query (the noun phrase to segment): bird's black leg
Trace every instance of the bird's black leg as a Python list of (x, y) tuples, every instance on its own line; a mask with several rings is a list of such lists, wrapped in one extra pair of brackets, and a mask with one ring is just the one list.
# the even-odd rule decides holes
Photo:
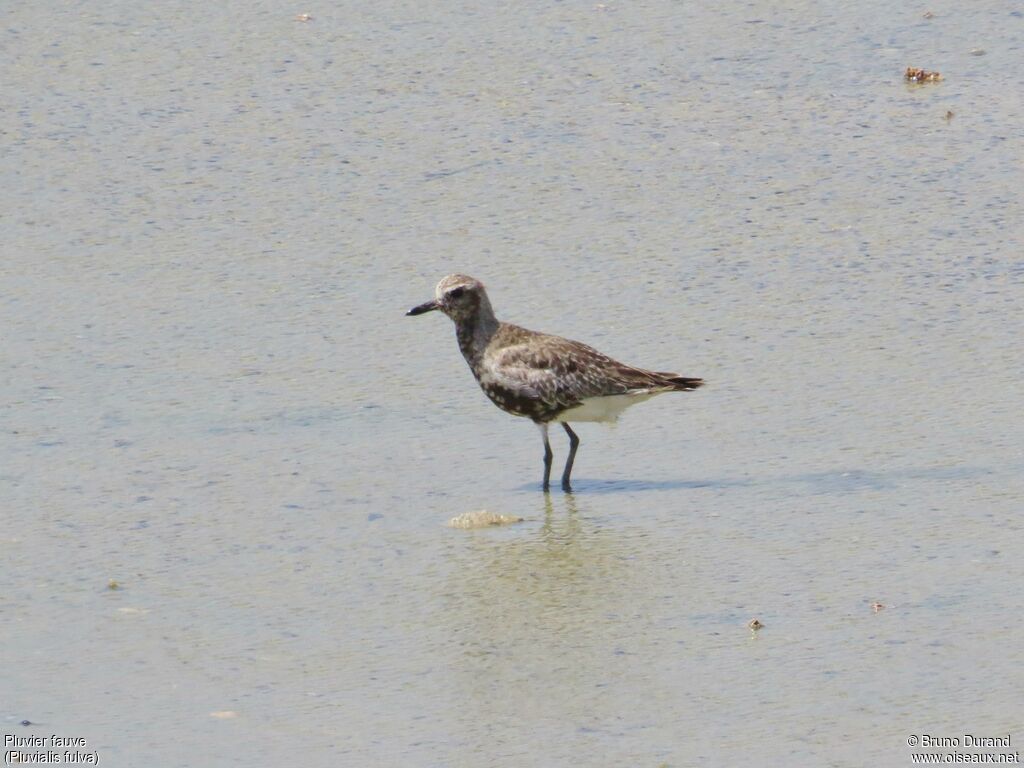
[(570, 449), (562, 477), (562, 487), (564, 491), (571, 492), (570, 476), (573, 466), (575, 455), (580, 441), (577, 435), (570, 427), (567, 422), (561, 422), (570, 440)]
[(538, 426), (541, 430), (545, 449), (544, 458), (544, 475), (542, 488), (546, 493), (549, 489), (549, 480), (553, 457), (553, 453), (548, 438), (548, 425), (545, 423), (538, 423)]

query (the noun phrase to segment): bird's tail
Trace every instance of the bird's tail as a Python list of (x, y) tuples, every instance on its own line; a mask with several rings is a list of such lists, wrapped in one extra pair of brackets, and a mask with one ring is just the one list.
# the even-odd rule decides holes
[(704, 380), (700, 378), (685, 377), (672, 373), (658, 372), (654, 375), (664, 381), (666, 385), (677, 391), (687, 391), (696, 389), (700, 387), (704, 384)]

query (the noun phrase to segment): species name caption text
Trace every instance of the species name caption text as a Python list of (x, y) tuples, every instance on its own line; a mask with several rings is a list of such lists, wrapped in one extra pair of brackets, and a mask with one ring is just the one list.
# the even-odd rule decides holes
[(42, 736), (32, 735), (20, 736), (5, 733), (4, 742), (4, 760), (6, 765), (21, 765), (25, 764), (48, 765), (62, 764), (73, 765), (97, 765), (99, 761), (98, 751), (89, 750), (86, 737), (68, 737), (56, 735)]
[[(964, 763), (993, 764), (1021, 764), (1020, 751), (996, 751), (1000, 750), (1010, 750), (1012, 746), (1011, 735), (991, 737), (968, 734), (957, 736), (938, 736), (927, 734), (910, 734), (906, 740), (907, 745), (914, 749), (931, 749), (937, 751), (929, 752), (915, 752), (911, 754), (912, 764), (941, 764)], [(989, 751), (965, 751), (967, 750), (991, 750)]]

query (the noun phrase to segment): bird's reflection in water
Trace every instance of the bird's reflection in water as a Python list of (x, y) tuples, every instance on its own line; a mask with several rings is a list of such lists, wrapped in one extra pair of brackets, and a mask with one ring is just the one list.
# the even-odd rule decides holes
[(560, 509), (556, 510), (552, 494), (544, 493), (542, 505), (543, 513), (543, 524), (540, 529), (541, 539), (549, 547), (570, 545), (577, 540), (581, 531), (581, 525), (578, 504), (575, 496), (571, 493), (563, 494), (559, 497), (561, 500)]
[(623, 619), (632, 600), (631, 561), (622, 548), (629, 545), (596, 518), (588, 500), (565, 494), (546, 494), (512, 510), (527, 521), (503, 529), (477, 531), (453, 540), (453, 567), (434, 615), (438, 632), (444, 639), (438, 650), (439, 663), (446, 669), (445, 684), (458, 710), (471, 714), (477, 723), (480, 713), (510, 717), (536, 709), (538, 690), (574, 691), (590, 696), (597, 683), (609, 684), (608, 662), (617, 647), (608, 633), (609, 621), (626, 633), (634, 631)]
[[(498, 631), (508, 633), (515, 627), (563, 626), (578, 621), (585, 623), (589, 612), (601, 613), (603, 603), (623, 580), (623, 569), (628, 567), (629, 549), (637, 543), (613, 535), (588, 513), (588, 502), (568, 494), (544, 494), (536, 500), (533, 514), (527, 506), (515, 510), (529, 521), (514, 527), (474, 536), (469, 544), (458, 547), (456, 577), (451, 584), (451, 596), (458, 595), (456, 611), (464, 615), (464, 626), (476, 625), (478, 634), (485, 636)], [(539, 527), (530, 526), (530, 519), (541, 522)]]

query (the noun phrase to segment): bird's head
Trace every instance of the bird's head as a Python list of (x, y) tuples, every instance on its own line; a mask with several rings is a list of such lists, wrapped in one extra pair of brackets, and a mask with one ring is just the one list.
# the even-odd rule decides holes
[(410, 316), (422, 314), (434, 310), (440, 310), (457, 323), (469, 322), (480, 313), (483, 306), (490, 315), (490, 307), (483, 284), (474, 278), (459, 274), (452, 274), (441, 280), (435, 290), (435, 299), (414, 307), (405, 314)]

